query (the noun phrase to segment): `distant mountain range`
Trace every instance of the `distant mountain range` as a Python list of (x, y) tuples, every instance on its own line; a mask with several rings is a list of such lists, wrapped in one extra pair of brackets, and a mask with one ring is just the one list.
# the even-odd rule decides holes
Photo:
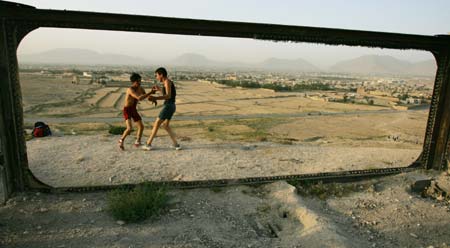
[(174, 66), (193, 67), (204, 67), (227, 68), (233, 68), (256, 69), (276, 71), (292, 71), (309, 72), (313, 72), (322, 71), (319, 68), (302, 59), (298, 59), (294, 60), (274, 58), (269, 58), (260, 63), (251, 64), (239, 62), (220, 62), (211, 60), (199, 54), (188, 53), (177, 57), (166, 63)]
[(322, 70), (303, 59), (297, 59), (293, 60), (285, 59), (274, 58), (271, 58), (267, 59), (261, 63), (256, 65), (257, 68), (260, 68), (268, 70), (281, 71), (287, 70), (290, 71), (314, 72), (316, 72), (322, 71)]
[(423, 75), (434, 75), (436, 71), (437, 67), (435, 60), (429, 60), (416, 63), (413, 63), (397, 59), (393, 57), (389, 56), (366, 55), (357, 58), (336, 63), (335, 65), (329, 68), (329, 71), (336, 72), (352, 73), (367, 74), (400, 74)]
[(169, 66), (190, 67), (241, 69), (263, 70), (277, 72), (283, 71), (302, 72), (330, 72), (347, 73), (370, 74), (398, 74), (421, 75), (434, 75), (437, 67), (434, 60), (429, 60), (416, 63), (400, 60), (390, 56), (368, 55), (363, 56), (353, 59), (339, 62), (327, 69), (321, 69), (305, 60), (300, 58), (296, 60), (275, 58), (269, 58), (259, 63), (255, 63), (251, 64), (238, 62), (220, 62), (209, 59), (202, 55), (191, 53), (187, 53), (168, 61), (150, 61), (143, 58), (123, 55), (119, 54), (99, 53), (91, 50), (83, 49), (79, 49), (59, 48), (40, 53), (19, 55), (19, 63), (53, 64), (68, 64), (91, 65), (155, 65), (160, 64)]
[(91, 50), (83, 49), (63, 48), (59, 48), (40, 53), (19, 55), (18, 59), (20, 63), (29, 63), (52, 64), (78, 64), (101, 65), (140, 65), (149, 64), (146, 60), (141, 58), (117, 54), (99, 53)]

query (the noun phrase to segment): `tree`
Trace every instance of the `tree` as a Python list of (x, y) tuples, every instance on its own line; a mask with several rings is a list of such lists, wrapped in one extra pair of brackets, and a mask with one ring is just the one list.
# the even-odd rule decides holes
[(346, 95), (344, 95), (343, 100), (344, 103), (348, 102), (348, 96)]

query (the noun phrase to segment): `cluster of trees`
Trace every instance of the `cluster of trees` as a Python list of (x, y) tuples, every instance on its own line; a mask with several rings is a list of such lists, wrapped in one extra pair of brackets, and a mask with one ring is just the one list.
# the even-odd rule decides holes
[(410, 97), (409, 96), (407, 93), (406, 93), (403, 94), (398, 96), (398, 99), (401, 100), (405, 100)]
[(331, 90), (335, 90), (335, 88), (329, 85), (321, 83), (305, 84), (297, 84), (293, 86), (289, 86), (280, 84), (261, 84), (257, 82), (251, 81), (224, 80), (218, 80), (217, 83), (233, 87), (254, 88), (260, 88), (271, 89), (279, 92), (288, 91), (294, 91), (299, 92), (303, 91), (318, 90), (324, 91)]
[(373, 105), (375, 104), (374, 100), (369, 97), (365, 96), (364, 99), (366, 101), (359, 101), (361, 100), (356, 101), (355, 98), (345, 95), (344, 94), (343, 99), (337, 99), (333, 101), (336, 102), (344, 103), (359, 104), (364, 104)]

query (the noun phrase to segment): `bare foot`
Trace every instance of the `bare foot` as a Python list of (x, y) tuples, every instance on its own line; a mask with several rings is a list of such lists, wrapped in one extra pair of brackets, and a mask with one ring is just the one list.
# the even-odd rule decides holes
[(124, 148), (123, 141), (121, 140), (118, 141), (119, 148), (123, 151), (124, 151)]

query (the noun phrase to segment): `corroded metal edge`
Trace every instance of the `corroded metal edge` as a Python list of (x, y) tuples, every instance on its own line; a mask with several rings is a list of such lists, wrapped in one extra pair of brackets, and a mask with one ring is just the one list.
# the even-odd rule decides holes
[[(86, 12), (50, 10), (43, 10), (25, 6), (7, 7), (0, 8), (0, 18), (6, 28), (5, 33), (7, 40), (7, 50), (10, 60), (8, 71), (14, 102), (13, 106), (6, 106), (13, 109), (17, 141), (10, 141), (17, 145), (20, 159), (13, 165), (21, 167), (16, 175), (22, 177), (23, 185), (15, 185), (15, 190), (27, 189), (53, 190), (54, 188), (36, 179), (28, 167), (26, 151), (26, 145), (23, 134), (23, 122), (22, 103), (18, 71), (16, 50), (20, 41), (27, 34), (38, 27), (72, 28), (174, 34), (214, 36), (223, 37), (259, 39), (273, 41), (319, 43), (324, 44), (403, 49), (414, 49), (432, 52), (437, 57), (438, 67), (424, 141), (423, 151), (413, 167), (309, 174), (286, 176), (277, 176), (235, 179), (211, 180), (184, 182), (158, 182), (180, 188), (262, 183), (280, 180), (314, 180), (323, 179), (336, 180), (344, 178), (386, 175), (398, 173), (419, 167), (425, 168), (435, 160), (436, 140), (444, 138), (437, 136), (439, 125), (435, 124), (446, 110), (438, 104), (446, 97), (442, 95), (441, 89), (449, 73), (448, 68), (448, 56), (443, 51), (450, 47), (450, 39), (446, 36), (430, 36), (323, 28), (267, 24), (200, 20), (189, 19)], [(56, 190), (75, 191), (92, 190), (122, 186), (99, 186), (59, 188)], [(448, 137), (446, 137), (444, 154), (437, 154), (443, 158), (448, 158)], [(447, 166), (443, 161), (441, 166)], [(4, 3), (0, 2), (2, 7)]]
[[(313, 173), (293, 175), (267, 176), (263, 177), (255, 177), (231, 179), (203, 180), (185, 181), (151, 181), (150, 183), (160, 186), (164, 186), (170, 189), (179, 189), (202, 188), (221, 187), (243, 185), (256, 185), (269, 183), (279, 181), (312, 182), (316, 182), (320, 181), (325, 182), (336, 181), (343, 182), (371, 178), (376, 177), (393, 175), (413, 171), (421, 168), (412, 166), (410, 167), (401, 167), (350, 171), (336, 172)], [(130, 189), (134, 187), (139, 184), (100, 185), (96, 186), (88, 186), (58, 187), (50, 189), (36, 189), (46, 192), (53, 192), (57, 193), (70, 192), (81, 192), (104, 191), (119, 189)]]

